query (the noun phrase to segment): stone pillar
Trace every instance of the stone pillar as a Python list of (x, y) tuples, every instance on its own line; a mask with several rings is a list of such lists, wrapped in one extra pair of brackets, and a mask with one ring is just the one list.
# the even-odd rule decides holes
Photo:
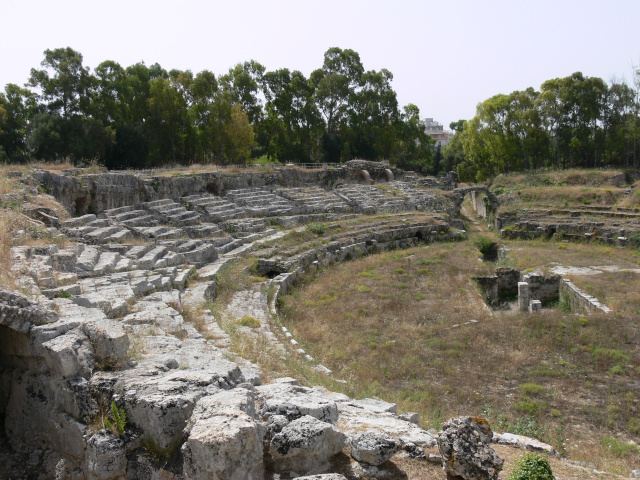
[(530, 293), (529, 284), (526, 282), (518, 282), (518, 297), (519, 309), (524, 312), (528, 311), (529, 304), (530, 298)]
[(542, 308), (542, 304), (540, 300), (531, 300), (529, 304), (529, 312), (532, 313), (541, 313)]

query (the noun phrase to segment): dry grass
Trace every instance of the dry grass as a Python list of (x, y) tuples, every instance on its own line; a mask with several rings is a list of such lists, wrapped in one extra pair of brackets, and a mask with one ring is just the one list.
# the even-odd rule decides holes
[[(460, 414), (485, 414), (502, 428), (536, 436), (566, 451), (571, 458), (594, 461), (588, 452), (598, 451), (597, 467), (625, 473), (638, 458), (634, 453), (618, 459), (600, 445), (603, 436), (616, 436), (624, 440), (633, 437), (634, 419), (639, 417), (640, 388), (630, 383), (638, 375), (640, 330), (636, 319), (591, 315), (586, 322), (575, 316), (549, 311), (535, 317), (527, 314), (491, 315), (483, 307), (469, 277), (486, 272), (490, 267), (479, 262), (471, 239), (463, 243), (434, 245), (367, 257), (327, 269), (307, 285), (284, 298), (284, 323), (309, 353), (335, 372), (336, 377), (348, 380), (347, 393), (356, 396), (378, 396), (397, 403), (402, 410), (421, 412), (424, 426), (438, 428), (441, 421)], [(553, 260), (568, 264), (618, 263), (634, 264), (633, 251), (589, 245), (572, 245), (562, 250), (553, 242), (517, 242), (516, 265), (545, 269)], [(521, 386), (533, 383), (542, 386), (541, 391)], [(622, 361), (622, 370), (614, 368)], [(472, 319), (479, 323), (465, 324)]]
[(524, 206), (528, 208), (539, 207), (545, 207), (568, 208), (571, 206), (613, 206), (618, 204), (625, 196), (626, 189), (613, 187), (605, 188), (582, 186), (546, 186), (544, 187), (527, 187), (512, 191), (500, 197), (501, 201), (506, 204)]
[(565, 170), (541, 170), (534, 172), (503, 174), (497, 176), (491, 182), (492, 188), (501, 187), (508, 189), (516, 189), (524, 187), (541, 187), (551, 185), (561, 186), (565, 185), (572, 186), (578, 185), (587, 186), (600, 186), (609, 184), (610, 178), (623, 172), (620, 170), (598, 170), (569, 169)]

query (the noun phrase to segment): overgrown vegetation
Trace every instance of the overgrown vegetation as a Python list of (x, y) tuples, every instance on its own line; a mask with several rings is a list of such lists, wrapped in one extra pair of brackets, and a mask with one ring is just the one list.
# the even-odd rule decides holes
[(544, 456), (537, 454), (526, 454), (521, 459), (516, 462), (516, 467), (509, 476), (507, 480), (555, 480), (555, 479), (548, 461)]

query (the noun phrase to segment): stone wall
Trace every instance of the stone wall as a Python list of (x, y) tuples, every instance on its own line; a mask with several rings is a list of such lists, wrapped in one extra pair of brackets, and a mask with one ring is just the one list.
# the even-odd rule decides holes
[(562, 298), (569, 303), (572, 311), (584, 311), (591, 314), (598, 313), (610, 313), (612, 310), (608, 307), (600, 303), (596, 298), (585, 293), (576, 286), (568, 279), (563, 279), (559, 284), (559, 290)]
[(98, 214), (106, 210), (125, 206), (138, 205), (144, 202), (167, 198), (178, 201), (180, 197), (200, 192), (206, 192), (221, 196), (234, 189), (267, 187), (301, 187), (311, 185), (318, 185), (328, 189), (339, 180), (347, 178), (347, 170), (342, 168), (337, 169), (313, 170), (290, 168), (278, 168), (271, 171), (254, 172), (250, 171), (236, 172), (217, 171), (207, 172), (179, 173), (164, 175), (147, 175), (123, 173), (108, 173), (71, 176), (58, 175), (44, 170), (36, 170), (33, 174), (36, 181), (46, 191), (55, 197), (71, 215), (75, 216), (90, 213)]

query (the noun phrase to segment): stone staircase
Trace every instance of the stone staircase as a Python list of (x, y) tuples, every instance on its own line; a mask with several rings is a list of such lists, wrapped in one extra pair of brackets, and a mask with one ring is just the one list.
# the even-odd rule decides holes
[(198, 194), (181, 197), (181, 201), (189, 206), (192, 210), (196, 210), (202, 214), (207, 220), (218, 223), (244, 217), (245, 215), (245, 210), (239, 207), (234, 203), (219, 197), (207, 194)]
[(274, 194), (267, 190), (261, 189), (240, 189), (238, 190), (232, 190), (228, 192), (225, 198), (229, 199), (239, 206), (243, 207), (249, 216), (274, 216), (291, 215), (299, 212), (300, 209), (291, 201), (283, 197)]
[(131, 231), (125, 227), (120, 225), (113, 225), (108, 218), (97, 218), (96, 215), (90, 214), (70, 219), (61, 223), (61, 228), (66, 235), (72, 238), (80, 239), (88, 243), (96, 244), (101, 243), (126, 241), (134, 237)]
[(141, 206), (155, 215), (164, 223), (180, 227), (194, 225), (200, 222), (201, 218), (199, 213), (187, 210), (184, 206), (170, 199), (162, 199), (149, 202), (142, 203)]
[(350, 213), (352, 209), (347, 202), (332, 192), (327, 192), (317, 186), (312, 187), (298, 188), (290, 188), (277, 190), (278, 195), (302, 206), (307, 211), (304, 213)]

